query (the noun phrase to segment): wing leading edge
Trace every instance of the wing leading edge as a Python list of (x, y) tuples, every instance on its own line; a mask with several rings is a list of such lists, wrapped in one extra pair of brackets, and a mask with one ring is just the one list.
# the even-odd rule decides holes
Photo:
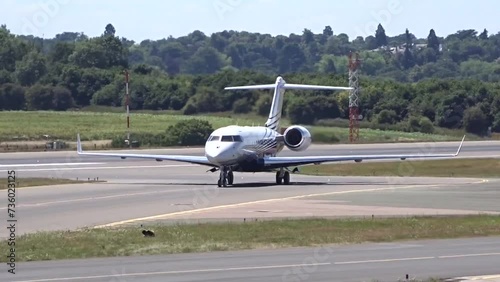
[(297, 157), (269, 157), (264, 159), (265, 166), (272, 168), (276, 168), (283, 167), (304, 165), (311, 164), (318, 164), (326, 162), (349, 161), (353, 161), (385, 159), (399, 159), (403, 160), (413, 158), (413, 159), (438, 158), (447, 158), (454, 157), (458, 156), (461, 150), (465, 137), (464, 136), (456, 152), (457, 153), (443, 154), (417, 154), (395, 155), (359, 155), (337, 156), (319, 156)]
[(172, 161), (176, 161), (196, 164), (210, 166), (215, 166), (204, 156), (197, 156), (175, 155), (161, 155), (139, 154), (128, 154), (106, 153), (83, 152), (80, 139), (80, 135), (78, 133), (77, 138), (77, 151), (78, 155), (95, 156), (118, 157), (123, 159), (128, 158), (132, 158), (153, 159), (159, 161), (167, 160)]

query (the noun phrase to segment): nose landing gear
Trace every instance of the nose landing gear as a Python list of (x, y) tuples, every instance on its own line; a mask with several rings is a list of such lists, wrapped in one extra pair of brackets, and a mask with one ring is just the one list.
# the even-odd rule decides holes
[(218, 187), (227, 187), (227, 185), (232, 185), (234, 180), (234, 176), (233, 173), (230, 168), (226, 167), (221, 167), (220, 172), (220, 176), (218, 182)]

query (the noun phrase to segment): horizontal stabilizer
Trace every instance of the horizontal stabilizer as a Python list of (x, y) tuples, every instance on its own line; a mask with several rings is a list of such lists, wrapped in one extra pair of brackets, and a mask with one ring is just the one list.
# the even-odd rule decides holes
[(320, 90), (350, 90), (353, 88), (349, 87), (329, 86), (314, 85), (298, 84), (288, 84), (288, 83), (284, 85), (285, 90), (286, 89), (304, 89), (315, 90), (313, 89)]
[(258, 85), (240, 86), (226, 87), (223, 89), (228, 90), (246, 90), (265, 89), (273, 89), (277, 86), (274, 84), (264, 84), (262, 85)]

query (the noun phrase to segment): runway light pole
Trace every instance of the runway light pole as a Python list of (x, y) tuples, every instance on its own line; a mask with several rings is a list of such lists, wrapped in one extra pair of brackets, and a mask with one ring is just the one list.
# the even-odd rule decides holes
[(126, 102), (125, 100), (126, 106), (126, 110), (127, 128), (127, 138), (126, 142), (131, 148), (130, 133), (130, 125), (129, 106), (129, 75), (128, 70), (125, 70), (125, 75), (126, 93)]

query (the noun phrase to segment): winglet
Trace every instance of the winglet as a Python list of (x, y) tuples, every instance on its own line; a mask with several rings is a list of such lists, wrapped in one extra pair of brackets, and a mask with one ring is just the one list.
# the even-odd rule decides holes
[(455, 156), (458, 156), (461, 150), (463, 143), (465, 139), (466, 135), (464, 135), (462, 140), (456, 153)]
[(80, 134), (78, 132), (77, 137), (77, 153), (81, 153), (82, 151), (82, 147), (80, 138)]

